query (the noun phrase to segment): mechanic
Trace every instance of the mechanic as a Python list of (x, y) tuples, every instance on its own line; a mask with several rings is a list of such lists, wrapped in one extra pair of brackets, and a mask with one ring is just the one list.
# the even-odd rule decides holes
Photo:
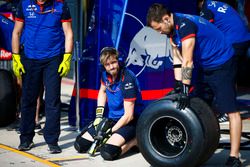
[(227, 166), (241, 166), (241, 162), (239, 158), (239, 152), (242, 124), (240, 114), (236, 109), (236, 96), (235, 85), (236, 65), (234, 51), (230, 42), (225, 37), (223, 33), (212, 24), (203, 18), (198, 16), (178, 13), (172, 13), (171, 11), (161, 4), (155, 3), (149, 9), (147, 15), (147, 24), (160, 33), (170, 36), (172, 40), (173, 58), (175, 78), (178, 81), (182, 84), (177, 101), (177, 109), (184, 109), (189, 106), (189, 92), (192, 78), (193, 70), (198, 71), (197, 78), (198, 82), (195, 82), (194, 88), (198, 90), (197, 92), (201, 92), (202, 88), (199, 82), (204, 82), (210, 86), (215, 96), (215, 102), (217, 110), (221, 113), (228, 113), (229, 117), (230, 135), (231, 146), (230, 155), (226, 163)]
[(250, 33), (248, 28), (246, 24), (235, 9), (234, 8), (227, 4), (223, 2), (220, 2), (208, 0), (199, 0), (198, 3), (198, 8), (200, 12), (200, 16), (208, 20), (212, 23), (220, 30), (224, 33), (229, 42), (231, 42), (235, 51), (235, 55), (237, 56), (237, 68), (238, 66), (237, 75), (237, 85), (245, 86), (249, 85), (249, 77), (245, 75), (249, 72), (247, 70), (250, 62), (250, 58), (247, 55), (248, 48), (250, 48)]
[[(72, 19), (67, 4), (60, 0), (24, 0), (19, 3), (16, 11), (15, 24), (12, 36), (12, 43), (13, 69), (14, 73), (18, 78), (22, 78), (21, 116), (20, 131), (20, 144), (17, 148), (21, 151), (26, 151), (31, 149), (34, 145), (33, 141), (35, 125), (35, 118), (37, 98), (38, 98), (41, 86), (44, 85), (45, 93), (45, 112), (46, 120), (44, 130), (44, 138), (48, 146), (48, 151), (51, 153), (60, 153), (61, 149), (58, 144), (58, 141), (60, 133), (60, 103), (61, 77), (66, 76), (70, 69), (70, 64), (72, 55), (73, 41), (73, 35), (71, 23)], [(24, 55), (20, 57), (20, 37), (23, 32), (24, 39)]]
[(93, 142), (97, 127), (103, 118), (103, 115), (106, 101), (108, 105), (108, 111), (107, 118), (113, 121), (113, 127), (112, 124), (108, 132), (111, 135), (105, 144), (101, 146), (100, 151), (101, 155), (104, 160), (114, 160), (118, 158), (127, 151), (138, 143), (137, 142), (135, 137), (136, 133), (136, 123), (138, 118), (140, 114), (143, 109), (141, 94), (139, 84), (137, 79), (133, 72), (126, 68), (123, 61), (118, 60), (118, 52), (115, 48), (111, 47), (106, 47), (101, 50), (100, 60), (103, 70), (101, 77), (101, 84), (98, 95), (96, 114), (96, 117), (93, 123), (91, 123), (86, 132), (82, 135), (81, 142), (81, 152), (87, 152), (90, 148)]

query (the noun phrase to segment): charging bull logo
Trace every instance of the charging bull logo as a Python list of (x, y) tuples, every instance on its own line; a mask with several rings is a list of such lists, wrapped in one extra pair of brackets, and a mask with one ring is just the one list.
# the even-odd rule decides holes
[(126, 60), (126, 66), (134, 65), (135, 66), (140, 66), (142, 67), (140, 71), (138, 72), (136, 76), (139, 76), (143, 70), (147, 67), (157, 70), (161, 66), (163, 65), (164, 59), (169, 58), (172, 63), (172, 57), (170, 56), (171, 48), (167, 38), (166, 35), (163, 35), (148, 27), (143, 27), (134, 37), (131, 43), (130, 42), (130, 47), (128, 56)]

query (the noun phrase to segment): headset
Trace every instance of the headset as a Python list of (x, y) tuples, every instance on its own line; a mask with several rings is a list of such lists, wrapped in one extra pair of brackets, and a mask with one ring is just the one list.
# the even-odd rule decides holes
[[(118, 55), (118, 63), (121, 70), (124, 68), (125, 68), (125, 63), (124, 56), (121, 56), (116, 48), (112, 47), (104, 47), (100, 52), (100, 58), (101, 56), (101, 55), (106, 53), (108, 52), (115, 55)], [(105, 71), (105, 69), (103, 65), (102, 65), (100, 61), (100, 70), (101, 72)]]

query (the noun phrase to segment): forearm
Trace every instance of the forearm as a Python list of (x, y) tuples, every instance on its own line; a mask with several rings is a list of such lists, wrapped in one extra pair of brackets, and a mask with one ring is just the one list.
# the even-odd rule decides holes
[(65, 53), (72, 53), (73, 47), (73, 33), (72, 29), (71, 22), (65, 22), (63, 23), (63, 27), (65, 38)]
[(193, 61), (183, 61), (181, 70), (182, 82), (183, 83), (189, 85), (191, 84), (192, 77), (193, 65)]
[(133, 115), (131, 116), (123, 115), (118, 121), (112, 128), (112, 132), (114, 132), (121, 128), (122, 127), (126, 125), (131, 121), (133, 120)]
[(72, 53), (73, 47), (73, 33), (69, 33), (71, 34), (67, 34), (65, 37), (65, 53)]
[(126, 125), (131, 121), (134, 119), (134, 113), (135, 101), (124, 101), (124, 114), (118, 121), (112, 129), (113, 132)]
[(22, 32), (24, 23), (22, 22), (16, 21), (14, 27), (14, 29), (12, 33), (12, 53), (16, 53), (19, 54), (20, 48), (20, 39)]
[(188, 38), (182, 42), (182, 58), (183, 56), (182, 63), (182, 68), (181, 72), (182, 78), (182, 83), (187, 84), (185, 85), (190, 85), (191, 83), (192, 78), (193, 64), (193, 55), (195, 44), (195, 38)]
[(174, 72), (175, 80), (181, 81), (182, 80), (181, 71), (182, 60), (181, 55), (177, 47), (173, 46), (172, 46), (173, 62)]
[(12, 53), (19, 53), (20, 49), (19, 47), (20, 45), (20, 37), (21, 35), (19, 33), (15, 32), (13, 32), (12, 37)]
[(98, 94), (97, 102), (97, 106), (103, 106), (104, 107), (106, 103), (106, 97), (107, 99), (105, 88), (102, 84)]

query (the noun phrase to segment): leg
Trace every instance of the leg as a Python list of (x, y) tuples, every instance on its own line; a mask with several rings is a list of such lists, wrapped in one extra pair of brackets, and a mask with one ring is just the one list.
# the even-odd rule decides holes
[(133, 146), (137, 146), (137, 141), (135, 137), (134, 139), (133, 139), (126, 143), (120, 148), (122, 148), (122, 152), (121, 155), (122, 155), (132, 148)]
[(229, 121), (230, 135), (231, 148), (230, 152), (230, 156), (238, 158), (239, 156), (239, 152), (241, 137), (242, 127), (242, 123), (241, 119), (240, 112), (235, 112), (231, 113), (228, 113), (229, 117)]
[(135, 134), (136, 125), (136, 121), (134, 120), (125, 126), (117, 130), (108, 140), (101, 149), (101, 156), (106, 160), (113, 160), (117, 159), (120, 155), (124, 154), (131, 148), (135, 145), (136, 145)]
[(93, 137), (96, 133), (96, 131), (93, 125), (91, 127), (89, 124), (87, 129), (82, 131), (83, 135), (79, 134), (81, 135), (77, 136), (75, 143), (74, 141), (74, 146), (76, 150), (80, 153), (85, 153), (89, 150), (92, 145), (93, 141), (94, 143), (94, 139)]
[(61, 57), (54, 57), (47, 60), (46, 65), (43, 76), (45, 91), (45, 114), (46, 120), (44, 130), (44, 137), (47, 144), (56, 145), (57, 145), (60, 133), (60, 104), (61, 78), (58, 73), (57, 71), (60, 63), (61, 63)]
[(21, 135), (20, 136), (21, 144), (27, 142), (31, 143), (35, 134), (34, 132), (35, 124), (35, 116), (36, 104), (36, 100), (38, 96), (41, 84), (41, 80), (42, 76), (41, 67), (39, 63), (35, 61), (27, 59), (22, 59), (26, 73), (22, 76), (22, 88), (21, 109), (21, 118), (20, 131)]

